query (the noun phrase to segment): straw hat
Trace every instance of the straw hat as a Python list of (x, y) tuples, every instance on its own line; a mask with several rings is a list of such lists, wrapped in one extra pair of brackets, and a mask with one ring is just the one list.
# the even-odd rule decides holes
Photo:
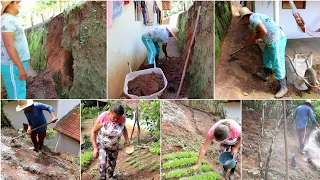
[(29, 106), (33, 105), (34, 101), (32, 100), (18, 100), (18, 106), (16, 108), (17, 113), (18, 112), (24, 109), (25, 108), (29, 107)]
[(244, 7), (240, 9), (239, 12), (241, 18), (239, 19), (241, 19), (246, 15), (252, 14), (254, 13), (247, 8), (248, 7)]
[(310, 99), (306, 100), (306, 103), (310, 103), (308, 104), (312, 105), (312, 103)]
[(168, 26), (167, 28), (173, 36), (176, 40), (177, 38), (177, 34), (178, 36), (179, 29), (175, 27), (172, 27)]
[(125, 153), (130, 154), (132, 154), (134, 152), (134, 148), (131, 144), (130, 146), (128, 146), (124, 149)]
[(2, 15), (7, 6), (13, 1), (1, 1), (1, 7), (2, 5), (1, 10), (1, 15)]

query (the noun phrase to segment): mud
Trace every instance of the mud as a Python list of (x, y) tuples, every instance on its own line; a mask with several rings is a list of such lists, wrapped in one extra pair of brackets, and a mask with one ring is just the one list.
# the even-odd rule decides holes
[[(206, 137), (207, 133), (214, 123), (221, 119), (213, 114), (187, 107), (177, 101), (165, 101), (167, 100), (161, 102), (161, 115), (162, 119), (161, 128), (162, 132), (161, 151), (162, 154), (169, 154), (174, 152), (183, 151), (199, 151)], [(218, 162), (218, 158), (220, 154), (220, 149), (219, 143), (214, 141), (208, 150), (204, 157), (210, 165), (214, 165), (214, 171), (217, 172), (221, 170), (222, 168)], [(240, 180), (241, 172), (240, 168), (241, 166), (241, 160), (239, 160), (238, 165), (239, 165), (236, 169), (235, 178)], [(241, 159), (241, 155), (239, 154), (238, 158)]]
[[(242, 159), (243, 163), (243, 179), (258, 179), (260, 175), (258, 165), (258, 140), (260, 128), (257, 122), (261, 117), (261, 114), (254, 112), (250, 112), (243, 110), (243, 123), (242, 134), (243, 138), (242, 142), (243, 150), (243, 155)], [(298, 152), (299, 148), (299, 144), (298, 137), (296, 133), (294, 123), (288, 123), (288, 135), (287, 133), (288, 140), (289, 162), (291, 162), (291, 156), (293, 152), (296, 158), (297, 166), (296, 168), (289, 166), (289, 178), (294, 180), (305, 179), (316, 179), (320, 175), (309, 162), (307, 156), (303, 155)], [(283, 126), (277, 135), (273, 147), (273, 153), (271, 157), (270, 164), (269, 179), (284, 179), (285, 177), (284, 137)], [(262, 141), (262, 157), (263, 167), (265, 167), (265, 164), (268, 153), (270, 143), (278, 120), (270, 119), (266, 119), (264, 127), (265, 127), (265, 133), (264, 137)], [(242, 109), (247, 109), (244, 105)]]
[(2, 179), (10, 179), (14, 180), (23, 179), (68, 179), (73, 180), (80, 179), (80, 173), (77, 165), (71, 161), (79, 158), (67, 153), (63, 152), (57, 153), (52, 152), (48, 149), (44, 150), (43, 154), (40, 155), (34, 151), (29, 148), (32, 147), (32, 143), (26, 139), (21, 138), (18, 142), (21, 146), (20, 148), (12, 148), (7, 140), (19, 134), (14, 129), (2, 128), (1, 147), (2, 154), (1, 161), (1, 165), (2, 169), (1, 174)]
[(164, 82), (162, 76), (153, 72), (151, 73), (153, 74), (140, 75), (138, 76), (134, 79), (128, 82), (128, 93), (131, 94), (139, 96), (147, 96), (155, 93), (159, 91), (164, 88)]
[(56, 86), (54, 81), (52, 77), (52, 73), (50, 72), (43, 72), (45, 73), (40, 73), (35, 76), (27, 78), (27, 99), (59, 99), (59, 96), (56, 91)]

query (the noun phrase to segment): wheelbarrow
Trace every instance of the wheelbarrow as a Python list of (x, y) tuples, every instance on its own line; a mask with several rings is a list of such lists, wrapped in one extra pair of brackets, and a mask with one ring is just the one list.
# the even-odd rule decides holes
[(295, 51), (292, 59), (290, 56), (286, 55), (287, 59), (286, 60), (286, 74), (288, 83), (294, 84), (295, 88), (299, 90), (306, 90), (311, 87), (319, 88), (319, 80), (317, 79), (317, 75), (316, 71), (312, 68), (312, 63), (313, 55), (311, 51), (309, 54), (304, 54), (298, 53)]
[[(154, 64), (154, 68), (151, 68), (137, 71), (133, 72), (132, 71), (129, 61), (128, 63), (127, 61), (130, 72), (126, 75), (124, 84), (124, 88), (123, 90), (126, 95), (132, 99), (158, 99), (164, 91), (166, 89), (168, 82), (162, 70), (162, 69), (156, 67), (155, 62)], [(133, 94), (129, 94), (128, 91), (128, 83), (132, 80), (136, 78), (137, 76), (141, 75), (150, 74), (151, 74), (154, 73), (161, 75), (164, 82), (164, 87), (159, 91), (150, 95), (146, 96), (138, 96)]]

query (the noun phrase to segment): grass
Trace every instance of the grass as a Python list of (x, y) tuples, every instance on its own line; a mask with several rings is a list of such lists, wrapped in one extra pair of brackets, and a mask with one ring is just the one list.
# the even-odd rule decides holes
[(218, 174), (220, 173), (208, 172), (200, 175), (199, 175), (186, 178), (186, 180), (217, 180), (221, 179), (221, 176)]
[[(198, 159), (198, 157), (193, 157), (189, 158), (175, 159), (174, 160), (167, 162), (162, 165), (163, 169), (174, 169), (180, 167), (186, 166), (195, 165)], [(206, 160), (201, 161), (204, 163), (205, 161)]]
[(149, 172), (153, 172), (159, 169), (160, 168), (160, 164), (156, 164), (152, 166), (149, 170)]
[(164, 160), (175, 159), (187, 158), (196, 157), (198, 156), (198, 153), (196, 152), (175, 152), (177, 153), (168, 154), (164, 155), (163, 158)]
[[(166, 180), (167, 179), (174, 178), (178, 178), (188, 175), (192, 176), (194, 173), (193, 167), (191, 167), (187, 169), (180, 169), (171, 171), (165, 175)], [(199, 172), (205, 172), (212, 171), (214, 167), (210, 165), (201, 165), (198, 171)]]
[(91, 160), (93, 159), (93, 155), (92, 151), (86, 151), (88, 152), (83, 152), (85, 153), (81, 154), (81, 159), (80, 163), (81, 167), (83, 167), (89, 164), (90, 164)]

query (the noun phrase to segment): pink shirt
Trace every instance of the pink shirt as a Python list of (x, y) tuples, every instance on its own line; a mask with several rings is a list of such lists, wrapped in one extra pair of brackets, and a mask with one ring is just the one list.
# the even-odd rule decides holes
[[(107, 112), (103, 112), (101, 115), (100, 114), (98, 118), (102, 126), (103, 125), (106, 123), (115, 123), (109, 119), (108, 115), (108, 111), (105, 111)], [(126, 121), (126, 117), (123, 115), (122, 115), (117, 123), (120, 124), (124, 124)]]
[(241, 133), (241, 127), (235, 120), (227, 119), (222, 119), (224, 120), (220, 120), (213, 125), (210, 129), (208, 133), (208, 135), (209, 137), (214, 139), (214, 131), (217, 126), (222, 123), (227, 121), (228, 123), (229, 121), (230, 127), (230, 131), (229, 135), (227, 139), (234, 139), (240, 137)]

